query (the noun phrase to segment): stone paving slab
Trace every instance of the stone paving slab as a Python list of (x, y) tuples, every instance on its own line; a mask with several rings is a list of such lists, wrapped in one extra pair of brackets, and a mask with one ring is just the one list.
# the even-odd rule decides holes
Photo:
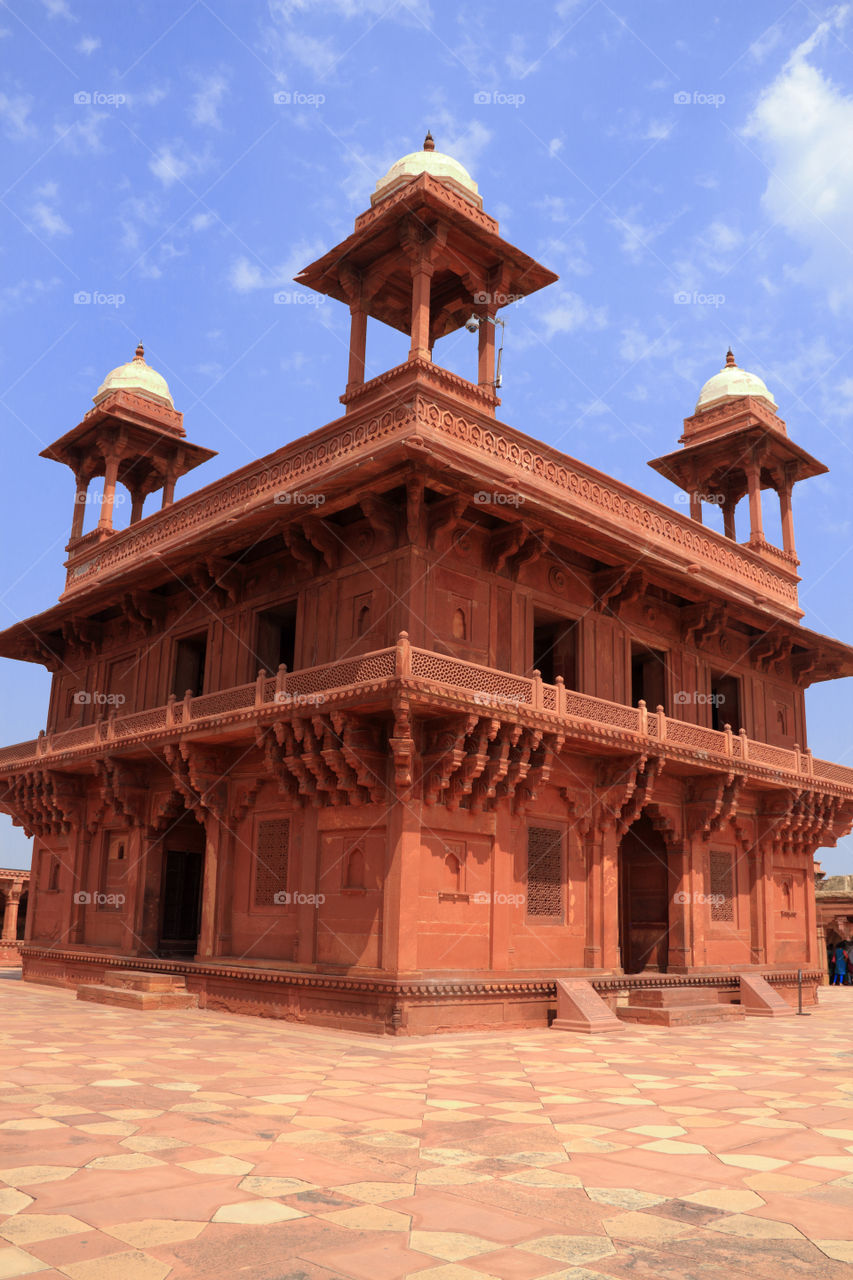
[(0, 1280), (30, 1275), (63, 1280), (393, 1280), (411, 1275), (438, 1280), (721, 1280), (848, 1280), (853, 1272), (853, 1000), (853, 988), (823, 990), (820, 1006), (809, 1018), (671, 1029), (630, 1025), (586, 1043), (568, 1033), (551, 1031), (388, 1040), (194, 1010), (136, 1011), (79, 1002), (67, 991), (9, 983), (0, 990)]

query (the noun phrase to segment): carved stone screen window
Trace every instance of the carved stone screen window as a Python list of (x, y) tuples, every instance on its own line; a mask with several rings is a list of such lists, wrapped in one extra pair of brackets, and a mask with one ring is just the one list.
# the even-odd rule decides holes
[(711, 923), (734, 923), (734, 873), (733, 856), (725, 851), (710, 852), (710, 877)]
[(257, 829), (254, 903), (256, 907), (276, 906), (275, 895), (286, 892), (289, 854), (290, 819), (272, 819), (259, 822)]
[(528, 919), (563, 921), (563, 901), (562, 832), (557, 828), (530, 826), (527, 833), (527, 847), (528, 861), (526, 914)]

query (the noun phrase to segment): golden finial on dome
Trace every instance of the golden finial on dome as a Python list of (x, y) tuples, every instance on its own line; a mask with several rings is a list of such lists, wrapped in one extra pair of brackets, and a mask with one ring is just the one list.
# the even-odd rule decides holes
[(737, 367), (736, 363), (731, 347), (729, 347), (726, 357), (726, 367)]
[(141, 340), (136, 347), (134, 359), (139, 360), (144, 360), (144, 348)]
[(431, 132), (428, 129), (422, 148), (425, 151), (434, 151), (435, 145)]

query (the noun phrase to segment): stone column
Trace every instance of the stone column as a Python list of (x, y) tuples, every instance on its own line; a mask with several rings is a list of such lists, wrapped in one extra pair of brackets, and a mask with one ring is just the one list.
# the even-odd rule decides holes
[(106, 465), (102, 505), (98, 528), (102, 530), (113, 530), (113, 513), (120, 458), (116, 453), (106, 455)]
[(603, 828), (593, 828), (588, 838), (587, 853), (586, 941), (584, 955), (584, 964), (586, 968), (621, 972), (622, 964), (619, 941), (619, 838), (614, 823), (609, 823)]
[(69, 942), (73, 944), (82, 943), (85, 939), (85, 903), (79, 900), (79, 896), (87, 891), (88, 887), (91, 848), (93, 835), (84, 827), (79, 836), (74, 856), (74, 866), (71, 916), (69, 932)]
[(750, 541), (764, 542), (761, 503), (760, 480), (760, 468), (757, 460), (751, 460), (746, 464), (750, 517)]
[(350, 306), (351, 324), (349, 350), (349, 361), (347, 385), (348, 390), (363, 385), (365, 378), (366, 343), (367, 324), (368, 316), (361, 303)]
[(199, 931), (196, 958), (201, 959), (211, 958), (215, 953), (215, 942), (217, 918), (218, 888), (222, 851), (220, 838), (222, 831), (221, 824), (213, 814), (207, 813), (204, 820), (205, 842), (203, 881)]
[(482, 316), (478, 334), (478, 383), (482, 386), (493, 386), (495, 379), (495, 328), (490, 314)]
[(722, 505), (724, 528), (724, 532), (725, 536), (736, 541), (735, 516), (735, 503), (730, 494), (727, 494)]
[(3, 943), (16, 941), (18, 912), (22, 888), (22, 883), (15, 882), (8, 890), (6, 896), (2, 927), (2, 933), (0, 939)]
[(422, 802), (408, 797), (395, 799), (390, 808), (388, 824), (387, 869), (384, 886), (383, 907), (382, 968), (395, 973), (411, 971), (418, 969), (418, 927), (422, 816)]
[(177, 477), (173, 470), (169, 470), (166, 474), (163, 489), (161, 508), (165, 508), (173, 503), (175, 486)]
[[(495, 834), (492, 842), (490, 883), (492, 899), (490, 917), (490, 963), (493, 970), (507, 970), (510, 966), (510, 907), (506, 898), (519, 891), (515, 878), (515, 871), (513, 853), (513, 817), (508, 803), (504, 802), (497, 806), (495, 814)], [(524, 830), (523, 826), (518, 833), (523, 836)]]
[(796, 555), (792, 509), (792, 483), (787, 474), (779, 491), (780, 508), (783, 540), (783, 547), (785, 551)]
[(690, 491), (689, 495), (690, 511), (691, 518), (701, 524), (703, 523), (703, 515), (701, 498), (695, 489)]
[(433, 264), (420, 257), (412, 266), (412, 278), (413, 282), (412, 297), (410, 359), (430, 359), (430, 308), (431, 280), (434, 270)]
[(71, 543), (82, 537), (85, 520), (85, 506), (90, 480), (77, 474), (76, 483), (75, 501), (70, 538)]
[(668, 887), (669, 891), (668, 914), (669, 928), (668, 939), (667, 972), (688, 973), (693, 965), (693, 901), (690, 845), (686, 841), (668, 852)]
[(137, 523), (142, 517), (145, 494), (139, 490), (134, 490), (132, 493), (132, 503), (130, 521), (131, 525)]

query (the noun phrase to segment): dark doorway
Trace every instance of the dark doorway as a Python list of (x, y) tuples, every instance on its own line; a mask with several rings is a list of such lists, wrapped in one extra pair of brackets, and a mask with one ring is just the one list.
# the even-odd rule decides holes
[(712, 729), (721, 730), (728, 723), (733, 733), (739, 733), (742, 726), (740, 707), (740, 682), (737, 677), (726, 675), (718, 675), (711, 673), (711, 693)]
[(663, 838), (648, 817), (643, 816), (634, 823), (625, 834), (620, 845), (620, 872), (619, 895), (620, 941), (623, 969), (626, 973), (665, 972), (667, 963), (669, 920), (669, 888), (667, 854)]
[(181, 849), (167, 849), (165, 853), (163, 875), (161, 931), (158, 950), (161, 956), (178, 956), (195, 955), (198, 947), (204, 855), (201, 851)]
[(206, 634), (200, 634), (195, 636), (185, 637), (177, 641), (175, 649), (174, 666), (174, 675), (172, 691), (176, 698), (182, 699), (188, 690), (193, 697), (201, 695), (204, 688), (207, 640)]
[(276, 609), (263, 612), (258, 615), (258, 625), (256, 650), (257, 666), (273, 676), (281, 664), (285, 664), (289, 672), (294, 670), (296, 629), (296, 602), (291, 602)]
[(649, 711), (656, 711), (658, 706), (662, 706), (667, 712), (666, 695), (666, 678), (667, 660), (665, 652), (654, 650), (638, 644), (631, 644), (631, 700), (634, 707), (643, 699)]
[(567, 688), (577, 689), (577, 622), (573, 619), (540, 614), (538, 610), (534, 616), (532, 669), (540, 671), (543, 682), (553, 684), (558, 676), (562, 677)]

